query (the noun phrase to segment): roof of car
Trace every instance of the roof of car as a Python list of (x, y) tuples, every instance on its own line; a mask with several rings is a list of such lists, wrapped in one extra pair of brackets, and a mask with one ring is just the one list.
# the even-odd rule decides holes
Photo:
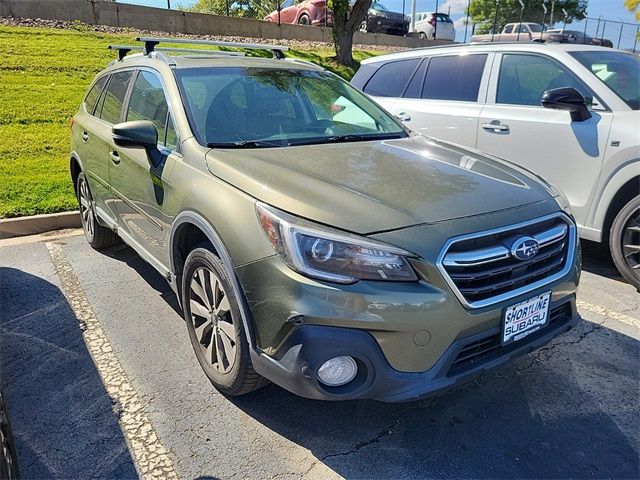
[(475, 51), (496, 52), (508, 50), (534, 51), (539, 52), (556, 50), (569, 51), (578, 51), (601, 50), (612, 51), (611, 48), (589, 45), (565, 43), (512, 42), (480, 42), (478, 43), (453, 44), (413, 49), (381, 56), (374, 57), (361, 61), (362, 64), (374, 63), (396, 59), (409, 58), (429, 55), (437, 53), (442, 53), (464, 51), (471, 52)]

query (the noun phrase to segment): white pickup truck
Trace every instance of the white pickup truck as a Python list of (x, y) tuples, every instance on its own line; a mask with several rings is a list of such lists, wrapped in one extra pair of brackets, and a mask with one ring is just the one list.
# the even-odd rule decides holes
[(474, 35), (470, 38), (472, 43), (492, 42), (564, 42), (568, 41), (568, 37), (561, 32), (545, 32), (540, 24), (534, 23), (510, 23), (505, 25), (501, 33), (490, 34)]

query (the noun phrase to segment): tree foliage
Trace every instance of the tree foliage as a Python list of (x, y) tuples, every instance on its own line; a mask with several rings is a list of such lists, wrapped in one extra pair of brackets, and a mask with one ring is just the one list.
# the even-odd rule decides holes
[(274, 0), (219, 0), (198, 0), (189, 10), (202, 13), (214, 13), (220, 15), (226, 15), (228, 6), (229, 16), (248, 18), (254, 18), (261, 19), (278, 8), (278, 1)]
[(625, 0), (624, 2), (625, 6), (629, 11), (634, 12), (635, 12), (635, 16), (636, 20), (640, 22), (640, 0)]
[[(516, 0), (472, 0), (469, 7), (469, 14), (472, 22), (476, 23), (476, 32), (481, 33), (490, 32), (492, 28), (496, 11), (496, 5), (498, 5), (498, 16), (496, 24), (497, 31), (501, 31), (503, 26), (508, 23), (519, 22), (521, 10), (520, 3)], [(587, 0), (555, 0), (554, 13), (554, 22), (564, 22), (563, 8), (567, 11), (567, 24), (585, 18), (587, 6)], [(523, 21), (541, 23), (544, 11), (541, 0), (522, 0), (525, 6), (523, 14)], [(551, 7), (551, 0), (546, 0), (548, 12), (545, 18), (545, 22), (549, 22)], [(637, 0), (625, 0), (629, 1), (639, 1)]]

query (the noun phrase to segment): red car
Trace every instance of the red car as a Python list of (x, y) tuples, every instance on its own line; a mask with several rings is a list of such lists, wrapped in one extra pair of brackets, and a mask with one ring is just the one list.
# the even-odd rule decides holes
[(273, 22), (277, 22), (280, 17), (280, 23), (321, 26), (332, 25), (332, 13), (327, 7), (326, 0), (285, 0), (280, 7), (280, 14), (277, 9), (264, 18), (265, 21)]

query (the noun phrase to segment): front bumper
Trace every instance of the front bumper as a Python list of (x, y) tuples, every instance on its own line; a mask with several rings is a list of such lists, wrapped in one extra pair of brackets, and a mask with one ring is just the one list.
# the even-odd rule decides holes
[[(386, 402), (412, 401), (440, 393), (481, 375), (491, 369), (541, 347), (557, 336), (570, 330), (580, 319), (576, 309), (575, 296), (571, 296), (550, 305), (550, 322), (543, 328), (520, 341), (503, 346), (499, 342), (500, 329), (496, 328), (458, 340), (451, 345), (433, 367), (423, 372), (401, 372), (390, 366), (375, 339), (366, 331), (325, 326), (305, 325), (296, 327), (272, 357), (252, 350), (252, 359), (255, 371), (293, 393), (308, 398), (325, 400), (374, 399)], [(327, 387), (317, 380), (317, 370), (327, 359), (342, 355), (349, 355), (356, 359), (359, 368), (356, 378), (348, 384), (340, 387)]]

